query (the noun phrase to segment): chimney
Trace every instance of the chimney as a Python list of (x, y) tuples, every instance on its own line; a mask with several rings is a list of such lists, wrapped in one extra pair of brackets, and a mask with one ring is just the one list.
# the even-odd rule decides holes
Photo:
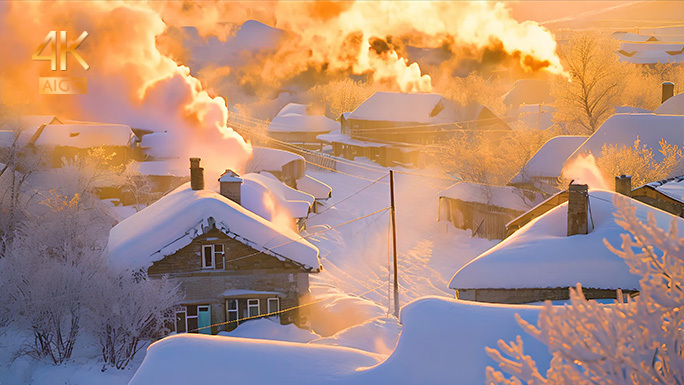
[(204, 179), (203, 168), (200, 167), (200, 158), (190, 158), (190, 164), (191, 186), (192, 190), (204, 190)]
[(626, 196), (631, 198), (631, 175), (621, 175), (615, 177), (615, 192)]
[(241, 205), (241, 186), (243, 181), (238, 174), (231, 170), (227, 169), (221, 176), (219, 179), (220, 185), (220, 194), (229, 199)]
[(663, 103), (673, 96), (674, 96), (674, 83), (670, 82), (663, 82), (662, 85), (662, 102), (660, 103)]
[(588, 234), (588, 185), (584, 184), (570, 184), (568, 190), (569, 195), (568, 199), (567, 230), (567, 235), (570, 236), (578, 234)]

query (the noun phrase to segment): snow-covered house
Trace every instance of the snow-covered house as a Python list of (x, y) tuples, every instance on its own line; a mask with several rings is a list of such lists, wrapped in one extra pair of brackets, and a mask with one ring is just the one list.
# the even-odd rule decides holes
[(268, 172), (287, 185), (296, 188), (297, 180), (301, 179), (305, 176), (306, 168), (306, 161), (303, 156), (287, 151), (278, 149), (253, 146), (253, 153), (252, 157), (246, 166), (246, 173), (251, 173)]
[[(509, 303), (528, 303), (546, 300), (564, 300), (569, 298), (568, 288), (581, 283), (587, 298), (615, 298), (617, 288), (626, 293), (639, 292), (639, 276), (633, 275), (625, 261), (606, 248), (604, 239), (617, 247), (622, 243), (621, 236), (625, 231), (615, 222), (613, 215), (616, 210), (613, 200), (618, 193), (602, 190), (586, 190), (586, 185), (571, 185), (568, 202), (559, 205), (530, 222), (505, 240), (476, 258), (457, 271), (448, 286), (456, 291), (456, 298), (484, 302)], [(637, 201), (631, 200), (636, 209), (637, 218), (645, 222), (649, 214), (653, 215), (659, 227), (667, 229), (675, 218), (681, 230), (684, 220)]]
[[(296, 228), (300, 230), (305, 229), (305, 221), (309, 214), (313, 209), (315, 198), (309, 194), (290, 187), (284, 184), (274, 176), (268, 172), (258, 173), (250, 173), (242, 176), (241, 195), (239, 203), (244, 207), (268, 220), (273, 220), (273, 210), (270, 206), (275, 205), (287, 211), (288, 217), (290, 216), (295, 220)], [(234, 178), (241, 178), (233, 172), (232, 174)], [(222, 181), (224, 177), (219, 180)]]
[(352, 139), (415, 143), (429, 143), (444, 137), (450, 131), (443, 131), (455, 128), (459, 117), (455, 106), (441, 95), (428, 93), (416, 93), (376, 92), (349, 114), (346, 120)]
[[(178, 188), (151, 205), (122, 221), (111, 230), (106, 252), (111, 267), (134, 272), (144, 270), (151, 277), (167, 276), (181, 285), (185, 298), (176, 310), (176, 323), (172, 326), (176, 332), (198, 332), (208, 334), (236, 327), (240, 320), (267, 315), (279, 317), (281, 323), (306, 324), (306, 319), (297, 308), (308, 293), (308, 275), (321, 270), (318, 249), (290, 229), (277, 226), (246, 209), (227, 197), (216, 192), (204, 189), (203, 171), (199, 166), (199, 158), (191, 158), (191, 182)], [(232, 185), (222, 186), (221, 191), (228, 195)]]
[[(632, 198), (680, 217), (684, 217), (684, 176), (679, 176), (649, 183), (632, 190), (628, 193)], [(627, 191), (631, 189), (631, 178), (627, 177), (628, 186)]]
[(463, 229), (471, 229), (474, 236), (491, 239), (503, 239), (506, 235), (506, 224), (510, 221), (528, 210), (542, 199), (541, 194), (509, 186), (492, 186), (469, 182), (459, 182), (440, 192), (439, 197), (439, 220), (445, 220), (451, 222), (455, 227)]
[(340, 129), (340, 123), (321, 115), (314, 115), (310, 114), (308, 106), (294, 103), (289, 103), (275, 116), (268, 126), (267, 131), (268, 135), (277, 140), (293, 143), (304, 144), (318, 144), (317, 135), (324, 134)]
[(583, 136), (558, 136), (548, 140), (525, 165), (518, 174), (509, 181), (508, 185), (534, 190), (538, 190), (546, 193), (557, 191), (556, 185), (564, 164), (568, 157), (573, 153), (586, 141), (587, 137)]
[(649, 37), (646, 41), (622, 41), (620, 44), (620, 50), (617, 52), (619, 57), (620, 61), (638, 64), (677, 63), (684, 63), (684, 43), (680, 42), (663, 42), (659, 41), (653, 37)]
[(654, 160), (660, 162), (663, 158), (663, 154), (659, 152), (661, 140), (665, 140), (668, 144), (682, 146), (684, 142), (684, 115), (633, 114), (615, 114), (605, 121), (568, 159), (568, 162), (580, 154), (592, 154), (600, 157), (603, 146), (633, 147), (638, 137), (641, 146), (653, 150)]
[(29, 143), (35, 147), (51, 153), (51, 163), (53, 167), (60, 167), (64, 158), (73, 158), (79, 156), (87, 156), (90, 149), (102, 147), (109, 158), (106, 163), (117, 165), (122, 165), (131, 160), (138, 159), (139, 155), (136, 148), (137, 138), (129, 126), (116, 124), (82, 123), (75, 123), (71, 124), (42, 124), (34, 134)]

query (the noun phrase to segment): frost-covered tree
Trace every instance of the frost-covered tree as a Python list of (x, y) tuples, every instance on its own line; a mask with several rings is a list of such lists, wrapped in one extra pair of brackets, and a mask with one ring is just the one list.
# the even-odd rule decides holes
[(56, 365), (70, 358), (82, 324), (83, 310), (102, 273), (101, 254), (106, 241), (109, 219), (105, 212), (82, 206), (78, 195), (69, 198), (54, 192), (45, 196), (42, 202), (48, 209), (43, 215), (27, 219), (18, 226), (15, 238), (5, 256), (0, 261), (0, 281), (3, 285), (3, 295), (0, 300), (5, 308), (14, 316), (14, 323), (20, 327), (28, 327), (33, 332), (34, 340), (27, 348), (27, 352), (38, 357), (49, 357)]
[(544, 376), (540, 373), (533, 358), (525, 355), (520, 337), (513, 342), (498, 341), (499, 350), (486, 348), (487, 352), (510, 377), (488, 366), (486, 374), (488, 384), (640, 384), (684, 384), (684, 238), (680, 237), (675, 219), (667, 232), (659, 228), (653, 216), (649, 214), (647, 223), (643, 223), (636, 217), (636, 209), (626, 198), (616, 197), (614, 202), (618, 210), (615, 216), (618, 224), (631, 234), (622, 234), (622, 245), (618, 250), (605, 241), (607, 247), (626, 261), (632, 272), (642, 276), (640, 296), (624, 301), (618, 291), (618, 301), (612, 305), (603, 305), (584, 297), (580, 286), (570, 291), (572, 304), (561, 307), (546, 303), (540, 313), (536, 327), (517, 317), (524, 330), (547, 345), (552, 356), (549, 369)]
[(120, 369), (124, 369), (130, 362), (138, 351), (146, 346), (145, 342), (164, 335), (164, 322), (169, 310), (181, 301), (178, 286), (165, 278), (159, 279), (149, 279), (145, 274), (138, 274), (134, 276), (128, 273), (118, 274), (111, 272), (99, 282), (88, 307), (91, 332), (98, 337), (103, 359), (106, 365)]

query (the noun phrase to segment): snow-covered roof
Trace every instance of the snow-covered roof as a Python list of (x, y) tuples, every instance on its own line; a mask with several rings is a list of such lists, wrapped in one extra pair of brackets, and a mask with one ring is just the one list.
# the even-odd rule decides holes
[(332, 188), (326, 184), (310, 176), (306, 175), (302, 178), (297, 180), (296, 185), (297, 189), (312, 195), (315, 199), (322, 200), (329, 199), (332, 195)]
[(531, 79), (520, 79), (515, 82), (513, 87), (509, 92), (505, 94), (503, 100), (506, 105), (514, 107), (524, 104), (536, 105), (541, 104), (549, 104), (553, 99), (550, 92), (550, 84), (547, 80)]
[(237, 173), (231, 170), (226, 170), (220, 177), (218, 181), (221, 182), (241, 182), (244, 180)]
[(56, 116), (48, 115), (23, 115), (18, 118), (18, 121), (11, 121), (2, 125), (0, 130), (7, 131), (15, 131), (18, 129), (20, 132), (17, 143), (22, 146), (28, 144), (33, 137), (40, 128), (41, 126), (49, 124), (58, 124), (63, 123)]
[(680, 176), (671, 178), (659, 181), (648, 183), (644, 186), (648, 186), (669, 197), (680, 202), (684, 203), (684, 176)]
[(656, 114), (683, 115), (684, 115), (684, 93), (680, 93), (671, 97), (659, 106), (655, 111)]
[(618, 55), (621, 61), (638, 64), (673, 63), (679, 63), (684, 62), (684, 43), (660, 42), (649, 41), (647, 42), (625, 42), (621, 43)]
[(451, 103), (441, 95), (428, 93), (414, 93), (376, 92), (349, 114), (348, 119), (378, 121), (405, 122), (409, 123), (430, 124), (453, 123), (457, 121), (457, 115)]
[[(463, 201), (495, 206), (509, 209), (521, 212), (525, 212), (542, 200), (542, 196), (538, 193), (526, 192), (518, 188), (509, 186), (492, 186), (470, 182), (458, 182), (439, 193), (439, 196)], [(525, 195), (531, 195), (531, 198)]]
[(194, 238), (204, 233), (210, 222), (209, 218), (213, 218), (217, 228), (232, 238), (257, 250), (282, 260), (289, 260), (314, 271), (319, 269), (318, 249), (290, 229), (274, 227), (275, 225), (215, 192), (207, 190), (194, 190), (186, 183), (146, 208), (122, 221), (111, 230), (106, 251), (110, 264), (117, 268), (134, 270), (148, 268), (154, 263), (190, 244)]
[(650, 35), (637, 34), (629, 32), (620, 31), (612, 33), (612, 37), (618, 40), (626, 42), (638, 42), (655, 41), (659, 40), (654, 36)]
[[(510, 289), (519, 288), (545, 288), (570, 287), (580, 283), (586, 288), (639, 290), (639, 277), (630, 273), (629, 268), (623, 259), (609, 251), (603, 243), (604, 238), (617, 248), (622, 243), (621, 234), (627, 233), (614, 220), (613, 214), (616, 210), (612, 199), (618, 194), (604, 190), (589, 190), (589, 201), (594, 229), (588, 234), (567, 237), (567, 201), (528, 223), (508, 238), (462, 267), (452, 278), (449, 287), (453, 289), (502, 288)], [(680, 230), (684, 230), (684, 220), (637, 201), (630, 200), (636, 207), (636, 215), (641, 221), (646, 222), (648, 213), (652, 213), (659, 227), (668, 229), (673, 218), (677, 219)]]
[(130, 127), (126, 125), (114, 124), (48, 124), (43, 129), (34, 144), (38, 146), (64, 146), (80, 148), (98, 147), (103, 145), (110, 146), (130, 146), (134, 140), (135, 136)]
[(322, 133), (329, 132), (333, 130), (340, 129), (340, 123), (321, 115), (309, 115), (307, 112), (307, 106), (302, 104), (288, 103), (277, 115), (270, 123), (268, 127), (268, 131), (273, 132), (318, 132)]
[(638, 137), (642, 146), (653, 149), (654, 159), (661, 162), (663, 155), (659, 152), (660, 146), (659, 142), (664, 139), (668, 144), (682, 146), (684, 142), (684, 116), (647, 114), (615, 114), (605, 121), (568, 159), (572, 159), (579, 154), (590, 153), (597, 157), (601, 155), (601, 150), (604, 145), (623, 147), (633, 147), (635, 141)]
[(524, 122), (527, 127), (543, 130), (547, 129), (553, 125), (553, 114), (556, 109), (551, 106), (539, 104), (529, 105), (525, 104), (518, 107), (518, 120)]
[(276, 199), (278, 204), (287, 209), (294, 218), (306, 218), (315, 199), (314, 197), (308, 194), (294, 189), (284, 184), (267, 172), (263, 174), (250, 173), (242, 176), (243, 182), (241, 189), (241, 202), (242, 206), (255, 213), (271, 221), (272, 211), (266, 207), (268, 203), (265, 196), (270, 193)]
[(301, 168), (305, 170), (305, 159), (300, 155), (287, 151), (277, 149), (253, 146), (253, 155), (246, 167), (247, 172), (252, 173), (257, 173), (263, 171), (281, 171), (283, 166), (291, 162), (297, 162), (301, 163)]
[(131, 162), (127, 169), (134, 171), (146, 176), (164, 176), (187, 177), (190, 175), (189, 168), (185, 167), (179, 167), (176, 163), (178, 162), (171, 160), (166, 160), (162, 161)]
[(510, 184), (526, 183), (531, 182), (533, 177), (559, 177), (561, 173), (563, 165), (570, 155), (583, 143), (588, 139), (584, 136), (558, 136), (548, 140), (525, 165), (519, 174), (513, 177), (509, 183)]

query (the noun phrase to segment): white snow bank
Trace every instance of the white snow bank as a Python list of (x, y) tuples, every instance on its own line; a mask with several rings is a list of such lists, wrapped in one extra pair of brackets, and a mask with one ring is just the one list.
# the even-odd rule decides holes
[(450, 102), (440, 95), (428, 93), (410, 93), (412, 94), (389, 92), (376, 92), (359, 106), (349, 115), (348, 119), (377, 121), (408, 122), (426, 124), (452, 123), (458, 120), (455, 110)]
[(560, 176), (563, 165), (570, 155), (577, 150), (578, 147), (587, 140), (587, 136), (558, 136), (548, 140), (535, 154), (526, 164), (521, 171), (521, 172), (511, 179), (510, 184), (523, 183), (531, 182), (531, 178), (538, 177), (551, 177), (555, 178)]
[(318, 132), (323, 133), (340, 129), (340, 123), (321, 115), (309, 115), (307, 111), (307, 106), (301, 104), (289, 103), (273, 118), (268, 127), (268, 131), (273, 132)]
[(680, 93), (671, 97), (659, 106), (655, 111), (656, 114), (683, 115), (684, 115), (684, 93)]
[(359, 325), (352, 326), (337, 333), (330, 337), (316, 339), (310, 342), (314, 344), (349, 347), (375, 353), (388, 355), (393, 351), (396, 346), (401, 328), (401, 326), (396, 318), (384, 316), (371, 319)]
[(528, 192), (515, 187), (507, 186), (490, 186), (482, 184), (470, 182), (459, 182), (440, 192), (439, 196), (459, 200), (466, 202), (471, 202), (500, 207), (507, 208), (512, 210), (524, 212), (542, 201), (542, 194)]
[(276, 228), (273, 224), (232, 201), (215, 192), (207, 190), (191, 190), (189, 184), (186, 183), (146, 208), (122, 221), (110, 231), (109, 241), (105, 251), (111, 265), (123, 269), (132, 269), (147, 268), (154, 263), (188, 245), (196, 237), (204, 233), (209, 227), (210, 218), (214, 219), (216, 227), (231, 237), (257, 250), (281, 259), (287, 259), (302, 265), (308, 269), (318, 270), (320, 265), (318, 258), (318, 249), (291, 230), (283, 228)]
[(378, 360), (372, 355), (358, 350), (336, 347), (218, 336), (209, 336), (185, 334), (168, 337), (150, 346), (142, 365), (128, 385), (156, 385), (188, 384), (219, 385), (227, 382), (243, 384), (266, 384), (273, 383), (305, 385), (326, 383), (354, 372), (360, 367), (367, 367), (377, 364)]
[(35, 142), (35, 146), (66, 146), (80, 148), (98, 147), (103, 145), (110, 146), (131, 146), (135, 138), (134, 134), (129, 126), (116, 124), (49, 124), (45, 126)]
[(271, 220), (270, 216), (272, 211), (266, 206), (268, 201), (265, 197), (270, 193), (277, 200), (277, 204), (287, 209), (290, 214), (295, 218), (306, 218), (315, 199), (311, 195), (293, 189), (274, 178), (259, 174), (251, 173), (242, 176), (243, 182), (241, 189), (241, 204), (249, 210), (267, 219)]
[(324, 200), (330, 198), (332, 195), (332, 188), (326, 184), (310, 176), (306, 175), (302, 178), (297, 180), (296, 185), (298, 190), (305, 192), (311, 195), (318, 200)]
[(547, 369), (550, 358), (546, 347), (532, 337), (525, 334), (514, 319), (514, 314), (518, 313), (529, 322), (535, 322), (540, 308), (536, 306), (512, 306), (472, 303), (432, 297), (428, 297), (412, 302), (401, 310), (403, 328), (397, 347), (388, 359), (377, 365), (377, 356), (354, 349), (313, 344), (303, 344), (196, 335), (178, 335), (161, 340), (150, 347), (143, 363), (129, 385), (182, 384), (197, 382), (207, 385), (225, 383), (226, 379), (244, 384), (282, 383), (303, 385), (310, 384), (461, 384), (480, 384), (484, 382), (486, 366), (495, 364), (485, 353), (484, 346), (495, 347), (498, 339), (512, 341), (517, 334), (522, 336), (526, 353), (535, 358), (542, 373)]
[[(609, 251), (603, 243), (604, 238), (617, 248), (621, 243), (621, 234), (627, 233), (614, 220), (613, 214), (616, 210), (612, 202), (617, 193), (603, 190), (590, 190), (591, 219), (596, 227), (588, 234), (567, 237), (567, 202), (554, 208), (526, 225), (511, 236), (478, 257), (460, 269), (453, 277), (449, 285), (451, 289), (496, 288), (550, 288), (575, 286), (579, 282), (583, 287), (590, 288), (639, 290), (639, 277), (632, 274), (623, 259)], [(660, 228), (668, 228), (674, 217), (680, 225), (680, 232), (684, 235), (684, 220), (632, 199), (631, 203), (637, 206), (636, 215), (645, 222), (648, 214), (652, 212)]]
[(634, 143), (638, 136), (641, 146), (653, 149), (654, 159), (661, 162), (664, 156), (659, 152), (661, 139), (665, 139), (668, 144), (680, 146), (684, 145), (684, 115), (628, 114), (615, 114), (605, 121), (594, 134), (589, 137), (567, 160), (571, 160), (580, 154), (590, 153), (597, 157), (601, 156), (601, 150), (604, 145), (623, 147), (633, 147)]
[(293, 324), (281, 325), (278, 319), (265, 318), (261, 318), (242, 323), (235, 329), (229, 332), (219, 332), (219, 335), (233, 337), (256, 339), (262, 339), (276, 341), (282, 341), (304, 343), (318, 339), (318, 335), (311, 331), (302, 329)]

